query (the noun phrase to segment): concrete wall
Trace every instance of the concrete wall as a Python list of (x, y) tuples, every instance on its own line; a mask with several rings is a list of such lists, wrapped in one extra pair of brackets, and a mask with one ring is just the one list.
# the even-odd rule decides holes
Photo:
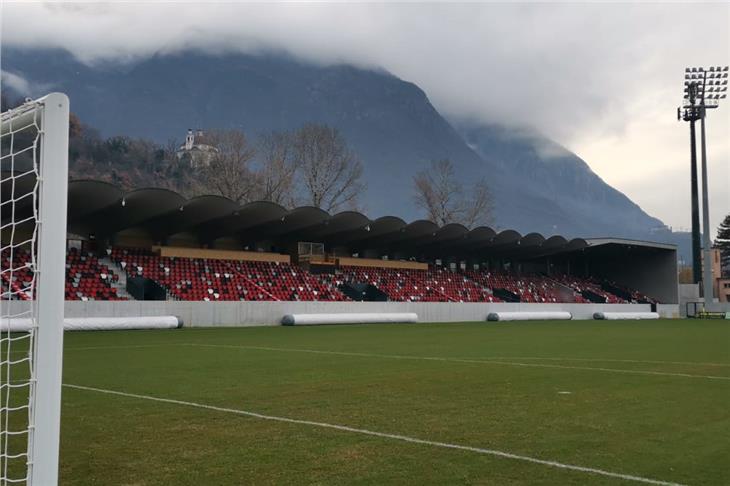
[(592, 262), (591, 267), (592, 272), (629, 288), (637, 290), (662, 302), (675, 304), (679, 303), (676, 250), (648, 251), (639, 248), (634, 252), (628, 252), (614, 258), (605, 257)]
[(657, 311), (661, 317), (668, 318), (676, 318), (687, 317), (681, 315), (680, 307), (676, 304), (657, 304)]
[(681, 317), (686, 317), (687, 311), (687, 302), (700, 302), (703, 300), (700, 296), (699, 284), (679, 284), (679, 310)]
[[(110, 317), (174, 315), (183, 319), (185, 326), (246, 326), (279, 325), (283, 315), (290, 313), (404, 312), (416, 312), (420, 322), (441, 322), (484, 321), (489, 312), (506, 311), (567, 311), (572, 313), (575, 319), (591, 319), (594, 312), (601, 311), (626, 312), (649, 311), (650, 305), (626, 304), (540, 304), (506, 303), (491, 304), (477, 303), (420, 303), (398, 302), (208, 302), (152, 301), (66, 301), (66, 317)], [(660, 305), (658, 310), (663, 317), (678, 317), (678, 305)], [(14, 314), (28, 308), (28, 302), (15, 301), (6, 303)]]

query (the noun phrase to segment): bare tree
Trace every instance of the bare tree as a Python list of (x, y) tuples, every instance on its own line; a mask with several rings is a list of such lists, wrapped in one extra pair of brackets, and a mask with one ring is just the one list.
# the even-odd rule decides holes
[(471, 187), (471, 192), (466, 194), (467, 198), (462, 201), (463, 205), (463, 217), (461, 222), (467, 227), (471, 228), (492, 223), (493, 201), (487, 180), (482, 177)]
[(420, 172), (414, 176), (414, 199), (417, 205), (426, 212), (428, 217), (440, 226), (451, 223), (460, 223), (470, 228), (487, 223), (491, 222), (492, 200), (488, 185), (484, 178), (477, 181), (470, 190), (465, 191), (461, 183), (457, 180), (454, 167), (450, 160), (433, 161), (429, 169)]
[(289, 207), (295, 205), (295, 175), (299, 166), (294, 158), (293, 141), (293, 135), (288, 132), (270, 132), (260, 136), (257, 142), (257, 149), (259, 164), (257, 170), (257, 177), (256, 198), (277, 203)]
[(201, 185), (210, 193), (216, 193), (240, 203), (247, 202), (251, 200), (257, 186), (257, 177), (251, 169), (250, 165), (256, 151), (251, 145), (243, 132), (235, 130), (213, 130), (206, 133), (201, 140), (201, 145), (208, 146), (209, 156), (205, 157), (197, 164), (200, 177)]
[(292, 145), (294, 160), (298, 168), (300, 184), (300, 203), (316, 206), (329, 212), (356, 207), (358, 199), (365, 187), (361, 180), (363, 170), (362, 165), (355, 154), (350, 150), (341, 134), (335, 128), (309, 123), (295, 132)]

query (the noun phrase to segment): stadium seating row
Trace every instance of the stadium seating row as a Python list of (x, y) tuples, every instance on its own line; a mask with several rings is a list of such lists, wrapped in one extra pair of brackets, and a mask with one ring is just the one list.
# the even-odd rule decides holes
[[(433, 302), (500, 302), (507, 301), (533, 303), (590, 302), (622, 303), (631, 302), (656, 302), (637, 291), (624, 288), (612, 283), (574, 276), (515, 275), (473, 270), (455, 271), (433, 266), (425, 270), (347, 266), (341, 266), (332, 273), (315, 275), (291, 263), (171, 257), (162, 257), (147, 249), (114, 247), (106, 252), (117, 268), (110, 268), (91, 252), (73, 248), (68, 251), (66, 265), (66, 300), (123, 300), (113, 284), (119, 281), (121, 271), (129, 278), (142, 277), (151, 279), (164, 288), (168, 298), (177, 300), (230, 301), (343, 301), (350, 300), (341, 289), (347, 284), (365, 284), (374, 286), (392, 301)], [(27, 300), (34, 277), (29, 267), (30, 253), (16, 248), (11, 263), (8, 249), (2, 251), (3, 267), (14, 270), (2, 274), (0, 282), (3, 286), (2, 298)]]
[[(96, 255), (73, 248), (67, 252), (66, 265), (65, 300), (123, 300), (111, 284), (119, 280), (119, 276), (106, 265), (101, 264)], [(12, 252), (7, 248), (2, 251), (2, 265), (4, 269), (1, 279), (3, 289), (2, 300), (29, 300), (33, 283), (33, 273), (31, 269), (31, 255), (29, 251), (17, 248)]]
[(301, 301), (338, 301), (349, 300), (337, 288), (288, 263), (226, 260), (213, 260), (193, 258), (161, 257), (143, 249), (126, 249), (114, 248), (111, 253), (112, 258), (126, 273), (128, 277), (145, 277), (156, 281), (166, 289), (171, 298), (182, 300), (241, 300), (258, 301), (262, 300)]
[(117, 294), (117, 289), (110, 284), (119, 280), (119, 275), (106, 265), (100, 263), (98, 257), (88, 252), (72, 248), (67, 252), (66, 267), (66, 287), (65, 292), (66, 300), (126, 300)]
[(395, 301), (446, 302), (501, 302), (490, 289), (480, 285), (462, 274), (439, 268), (430, 267), (427, 271), (421, 270), (381, 268), (347, 266), (342, 266), (335, 276), (336, 283), (366, 283), (374, 286), (388, 295), (389, 299)]

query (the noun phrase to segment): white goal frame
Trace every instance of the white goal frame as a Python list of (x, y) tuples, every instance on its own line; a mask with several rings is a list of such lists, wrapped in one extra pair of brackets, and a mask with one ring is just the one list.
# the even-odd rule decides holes
[[(61, 402), (65, 271), (68, 169), (69, 98), (63, 93), (53, 93), (2, 114), (0, 133), (5, 134), (24, 124), (36, 123), (38, 127), (40, 152), (36, 154), (39, 175), (37, 188), (38, 208), (35, 233), (37, 240), (34, 299), (30, 304), (34, 327), (30, 360), (29, 418), (27, 442), (27, 484), (34, 486), (58, 485)], [(0, 301), (0, 305), (11, 305), (9, 301)]]

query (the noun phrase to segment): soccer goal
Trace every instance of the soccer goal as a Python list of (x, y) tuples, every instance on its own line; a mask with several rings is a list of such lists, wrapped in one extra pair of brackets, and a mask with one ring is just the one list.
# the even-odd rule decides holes
[[(20, 106), (2, 113), (0, 121), (0, 232), (1, 252), (0, 284), (2, 288), (0, 304), (0, 486), (13, 484), (54, 485), (58, 483), (58, 472), (65, 268), (65, 252), (68, 158), (69, 102), (65, 94), (54, 93), (36, 100), (28, 100)], [(9, 322), (13, 319), (29, 319), (30, 327), (20, 332), (12, 331)]]

